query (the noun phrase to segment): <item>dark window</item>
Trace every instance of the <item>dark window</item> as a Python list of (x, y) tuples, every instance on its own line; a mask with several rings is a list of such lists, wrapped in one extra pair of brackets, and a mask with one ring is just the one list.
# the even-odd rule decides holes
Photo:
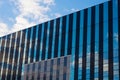
[(35, 63), (31, 65), (33, 65), (32, 70), (33, 71), (35, 71), (35, 64)]
[(63, 76), (63, 80), (66, 80), (66, 73), (64, 73)]
[(27, 71), (28, 73), (30, 69), (30, 65), (28, 63), (27, 67)]
[(57, 61), (57, 65), (60, 65), (60, 58), (58, 58)]
[(28, 76), (26, 76), (26, 80), (28, 80)]
[(59, 37), (59, 32), (60, 22), (60, 18), (57, 18), (56, 20), (56, 24), (55, 28), (56, 26), (55, 35), (55, 42), (54, 47), (55, 45), (54, 50), (54, 58), (58, 56), (58, 44), (59, 42), (58, 43), (59, 39), (58, 35)]
[(100, 4), (99, 9), (99, 23), (100, 21), (99, 26), (99, 55), (100, 53), (99, 58), (99, 79), (103, 80), (103, 4)]
[(32, 79), (30, 80), (34, 80), (34, 76), (32, 74)]
[(94, 79), (94, 69), (95, 55), (95, 7), (90, 8), (92, 9), (91, 17), (92, 15), (91, 22), (91, 42), (90, 53), (91, 51), (90, 58), (90, 79), (94, 80), (92, 79)]
[(113, 80), (113, 14), (112, 9), (113, 11), (112, 6), (113, 8), (112, 1), (109, 1), (108, 4), (108, 8), (109, 6), (108, 11), (108, 25), (109, 23), (108, 30), (108, 40), (109, 38), (108, 43), (108, 51), (109, 55), (108, 53), (109, 60), (108, 61), (109, 67), (107, 68), (109, 68), (108, 72), (109, 72), (108, 76), (109, 74), (108, 78), (109, 76), (109, 80)]
[(87, 16), (88, 12), (88, 9), (85, 9), (84, 12), (84, 22), (83, 35), (83, 52), (82, 65), (82, 79), (85, 80), (86, 78), (86, 58), (87, 44), (87, 20), (88, 14)]
[(77, 16), (76, 29), (76, 41), (75, 46), (76, 44), (75, 49), (75, 66), (74, 73), (76, 73), (76, 75), (74, 75), (74, 80), (78, 80), (78, 72), (79, 58), (79, 49), (80, 35), (80, 12), (81, 11), (77, 12)]
[(73, 31), (72, 33), (73, 25), (73, 14), (70, 14), (69, 17), (69, 24), (68, 37), (68, 46), (67, 53), (68, 55), (71, 54), (72, 48), (72, 35)]
[(33, 28), (32, 26), (32, 32), (31, 37), (32, 35), (31, 47), (31, 53), (30, 56), (31, 54), (30, 58), (30, 62), (33, 62), (34, 56), (34, 49), (36, 36), (36, 29), (37, 29), (35, 25)]
[(66, 16), (65, 16), (61, 19), (63, 19), (62, 22), (63, 23), (62, 26), (62, 32), (61, 45), (61, 56), (64, 56), (65, 52), (65, 40), (66, 34), (65, 36), (66, 30)]
[(40, 72), (41, 67), (41, 63), (39, 63), (38, 65), (38, 69)]
[(41, 39), (42, 29), (41, 25), (39, 25), (38, 30), (38, 34), (37, 38), (38, 38), (37, 42), (37, 46), (36, 49), (37, 47), (36, 54), (36, 61), (39, 61), (39, 57), (40, 53), (39, 55), (40, 51), (39, 48), (40, 50), (40, 43)]
[(64, 57), (64, 67), (68, 66), (67, 65), (67, 57)]
[(40, 76), (38, 74), (37, 79), (38, 80), (40, 80)]
[(49, 55), (48, 53), (48, 59), (50, 59), (52, 55), (52, 46), (53, 34), (53, 30), (54, 26), (53, 28), (54, 20), (51, 20), (50, 23), (50, 27), (49, 40), (48, 47), (48, 51)]
[(31, 28), (29, 28), (25, 31), (27, 32), (27, 37), (26, 46), (25, 59), (25, 64), (29, 63), (28, 62), (29, 51), (30, 41)]
[(46, 24), (45, 22), (43, 28), (44, 26), (44, 33), (43, 38), (43, 42), (44, 46), (43, 44), (42, 55), (42, 60), (45, 60), (46, 48), (47, 37), (47, 33), (48, 23), (47, 21)]

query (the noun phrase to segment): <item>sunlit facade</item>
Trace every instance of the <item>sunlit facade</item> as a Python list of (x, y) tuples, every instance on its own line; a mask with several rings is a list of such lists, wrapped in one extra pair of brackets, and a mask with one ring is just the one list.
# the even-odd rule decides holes
[[(51, 59), (60, 58), (69, 55), (71, 56), (70, 61), (70, 74), (69, 79), (72, 80), (119, 80), (120, 76), (120, 36), (120, 0), (112, 0), (101, 4), (94, 6), (88, 8), (68, 15), (63, 16), (58, 18), (29, 28), (1, 37), (0, 38), (0, 80), (19, 80), (24, 79), (25, 71), (25, 65), (47, 60)], [(53, 76), (51, 80), (56, 80), (54, 79), (61, 80), (58, 78), (54, 77)], [(67, 78), (66, 78), (62, 80), (67, 80)]]

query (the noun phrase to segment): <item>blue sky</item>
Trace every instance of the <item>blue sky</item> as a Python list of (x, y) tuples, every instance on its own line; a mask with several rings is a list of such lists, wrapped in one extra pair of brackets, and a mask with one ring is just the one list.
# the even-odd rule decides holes
[(6, 35), (6, 34), (14, 32), (22, 29), (27, 28), (36, 24), (38, 24), (55, 18), (61, 16), (74, 12), (78, 10), (79, 10), (95, 5), (106, 1), (108, 0), (81, 0), (83, 1), (79, 0), (0, 0), (0, 36)]

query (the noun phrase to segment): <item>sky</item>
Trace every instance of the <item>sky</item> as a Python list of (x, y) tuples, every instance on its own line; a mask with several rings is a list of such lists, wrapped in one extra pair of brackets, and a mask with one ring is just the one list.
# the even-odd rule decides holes
[(109, 0), (0, 0), (0, 37), (8, 34), (17, 31), (30, 27), (32, 27), (34, 25), (42, 23), (49, 20), (54, 19), (61, 16), (69, 14), (73, 12), (87, 8), (92, 6), (95, 5), (99, 4), (103, 2), (107, 1)]

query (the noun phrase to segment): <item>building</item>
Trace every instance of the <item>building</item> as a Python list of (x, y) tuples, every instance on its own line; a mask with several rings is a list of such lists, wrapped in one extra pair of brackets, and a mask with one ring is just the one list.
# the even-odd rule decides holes
[[(33, 64), (37, 62), (46, 61), (52, 59), (61, 58), (65, 56), (70, 55), (70, 68), (69, 79), (72, 80), (119, 80), (120, 74), (120, 36), (120, 0), (113, 0), (94, 6), (88, 8), (62, 17), (40, 24), (37, 25), (30, 28), (19, 31), (2, 37), (0, 37), (0, 76), (1, 80), (18, 80), (23, 79), (26, 70), (25, 65)], [(58, 77), (54, 77), (50, 80), (54, 80), (54, 79)], [(66, 78), (62, 80), (66, 80), (68, 78)]]

